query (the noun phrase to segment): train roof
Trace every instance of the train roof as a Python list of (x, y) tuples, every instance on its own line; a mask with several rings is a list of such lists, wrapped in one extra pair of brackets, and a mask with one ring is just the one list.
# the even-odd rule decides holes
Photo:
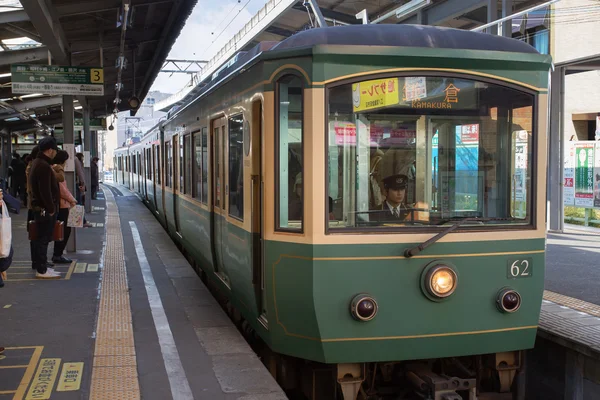
[(447, 49), (498, 51), (522, 53), (538, 53), (536, 49), (525, 42), (501, 36), (450, 28), (420, 25), (398, 24), (364, 24), (311, 29), (300, 32), (276, 44), (271, 50), (279, 50), (326, 45), (384, 46), (403, 47), (440, 48)]

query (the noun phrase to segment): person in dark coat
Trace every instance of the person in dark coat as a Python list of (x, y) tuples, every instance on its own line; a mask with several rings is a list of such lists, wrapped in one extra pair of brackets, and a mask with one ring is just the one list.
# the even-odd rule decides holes
[(56, 141), (53, 137), (48, 136), (39, 141), (39, 152), (36, 158), (32, 163), (29, 179), (31, 188), (31, 204), (37, 232), (36, 238), (32, 242), (33, 257), (32, 266), (37, 270), (36, 279), (56, 279), (60, 277), (59, 273), (55, 272), (53, 268), (49, 267), (47, 261), (48, 244), (53, 238), (53, 234), (59, 208), (60, 192), (59, 185), (51, 165), (52, 160), (57, 153), (58, 149)]
[(19, 197), (25, 202), (26, 188), (26, 179), (25, 172), (26, 166), (24, 162), (21, 158), (18, 153), (14, 152), (13, 154), (13, 158), (10, 165), (12, 171), (11, 176), (11, 189), (13, 197)]
[(99, 182), (99, 178), (98, 163), (99, 159), (98, 157), (94, 157), (90, 165), (91, 179), (91, 197), (92, 199), (96, 199), (96, 195), (98, 190)]

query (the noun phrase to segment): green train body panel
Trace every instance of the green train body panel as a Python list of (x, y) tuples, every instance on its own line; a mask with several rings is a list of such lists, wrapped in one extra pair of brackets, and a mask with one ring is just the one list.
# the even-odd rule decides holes
[[(544, 269), (544, 240), (523, 240), (519, 241), (477, 243), (476, 250), (471, 243), (437, 243), (425, 252), (439, 257), (406, 259), (400, 255), (408, 245), (327, 245), (313, 246), (273, 242), (267, 243), (267, 280), (272, 283), (269, 321), (273, 347), (279, 352), (296, 356), (301, 347), (306, 358), (335, 363), (359, 361), (390, 361), (499, 352), (533, 347), (543, 293)], [(457, 291), (445, 301), (435, 302), (424, 296), (420, 285), (423, 269), (434, 260), (455, 266), (459, 283)], [(379, 311), (375, 319), (367, 323), (356, 321), (350, 317), (349, 307), (352, 297), (359, 293), (369, 293), (378, 301)], [(500, 313), (496, 306), (496, 297), (500, 289), (508, 286), (520, 292), (524, 302), (517, 314)], [(524, 258), (531, 259), (531, 274), (528, 278), (509, 279), (508, 274), (510, 262)], [(522, 252), (526, 254), (467, 256), (475, 250), (479, 253)], [(429, 348), (430, 339), (435, 343), (436, 349)], [(375, 259), (388, 256), (393, 259)], [(481, 343), (478, 349), (473, 343)]]
[[(394, 361), (483, 354), (530, 348), (534, 346), (544, 287), (545, 239), (520, 239), (516, 230), (515, 239), (485, 242), (437, 242), (412, 260), (401, 257), (404, 250), (420, 243), (367, 245), (331, 245), (265, 241), (263, 249), (268, 328), (259, 322), (260, 313), (257, 287), (253, 280), (252, 233), (226, 222), (224, 217), (211, 212), (183, 196), (177, 196), (157, 185), (155, 199), (152, 182), (148, 181), (149, 206), (171, 235), (200, 266), (273, 350), (286, 355), (327, 363)], [(484, 80), (498, 77), (514, 85), (522, 84), (541, 93), (547, 93), (550, 58), (544, 55), (440, 49), (321, 45), (310, 48), (264, 52), (240, 74), (226, 81), (179, 113), (178, 120), (167, 122), (163, 139), (168, 140), (176, 131), (177, 126), (187, 125), (190, 130), (206, 125), (206, 121), (220, 111), (241, 104), (247, 104), (251, 94), (273, 91), (277, 78), (290, 71), (301, 72), (306, 88), (321, 88), (333, 80), (364, 74), (365, 79), (378, 74), (419, 74), (419, 70), (433, 74), (436, 70)], [(424, 267), (435, 261), (448, 263), (456, 268), (459, 283), (456, 292), (445, 301), (435, 302), (425, 296), (421, 288), (421, 278)], [(380, 313), (369, 323), (355, 321), (350, 315), (349, 302), (357, 293), (369, 293), (377, 300)], [(523, 301), (518, 313), (501, 313), (496, 306), (497, 293), (505, 286), (519, 291)], [(515, 279), (509, 276), (511, 263), (522, 258), (530, 261), (531, 275)], [(138, 191), (137, 179), (130, 183), (132, 175), (119, 171), (116, 175), (119, 182)], [(220, 231), (217, 240), (212, 244), (211, 217)], [(216, 273), (227, 274), (227, 285)], [(222, 256), (222, 262), (217, 261), (213, 248)], [(399, 233), (399, 241), (406, 240), (407, 234)]]

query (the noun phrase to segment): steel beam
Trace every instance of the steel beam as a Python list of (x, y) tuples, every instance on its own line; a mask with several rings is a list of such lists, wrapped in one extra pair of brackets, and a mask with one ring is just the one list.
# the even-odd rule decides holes
[[(361, 21), (357, 20), (354, 15), (350, 15), (336, 11), (320, 7), (320, 11), (324, 18), (327, 18), (341, 22), (349, 24), (361, 24)], [(306, 9), (301, 2), (295, 4), (292, 8), (295, 10), (300, 11), (306, 14)]]
[(6, 25), (2, 27), (6, 30), (17, 34), (31, 39), (39, 43), (43, 42), (42, 41), (40, 36), (34, 33), (15, 25), (11, 24), (6, 24)]
[(22, 10), (18, 10), (14, 11), (4, 12), (0, 13), (0, 24), (12, 23), (19, 22), (29, 21), (29, 17), (26, 11)]
[(1, 52), (0, 61), (0, 66), (21, 63), (37, 62), (41, 60), (47, 60), (48, 54), (48, 48), (43, 46), (33, 48), (21, 50), (15, 50), (5, 51)]
[[(512, 14), (513, 0), (502, 0), (502, 16), (503, 18), (507, 17)], [(508, 37), (512, 37), (512, 20), (508, 20), (502, 23), (502, 36)]]
[[(65, 146), (66, 145), (70, 145), (74, 147), (74, 113), (73, 96), (63, 96), (59, 99), (63, 105), (62, 122), (63, 128), (63, 150), (70, 146)], [(76, 186), (74, 166), (74, 161), (67, 164), (70, 168), (65, 169), (65, 181), (70, 192), (75, 196), (76, 194)], [(70, 237), (67, 243), (67, 251), (72, 252), (76, 252), (77, 233), (77, 229), (72, 229)], [(75, 157), (75, 151), (69, 153), (69, 157)]]
[(33, 99), (20, 102), (9, 103), (11, 107), (18, 111), (22, 111), (30, 109), (42, 108), (60, 104), (62, 103), (62, 99), (59, 97), (46, 97), (48, 98)]
[[(494, 21), (498, 19), (498, 1), (496, 0), (488, 0), (487, 9), (487, 23), (493, 22)], [(498, 34), (498, 27), (496, 26), (492, 26), (488, 28), (487, 27), (486, 33), (488, 33), (496, 35)]]
[(70, 59), (69, 46), (61, 26), (52, 5), (42, 0), (21, 0), (21, 4), (29, 16), (32, 23), (41, 37), (43, 43), (47, 46), (57, 63), (65, 65), (70, 65)]
[[(99, 0), (101, 1), (81, 2), (70, 3), (56, 6), (56, 9), (61, 18), (71, 16), (86, 14), (95, 14), (107, 11), (111, 11), (119, 9), (122, 7), (122, 0), (106, 1)], [(163, 3), (172, 3), (174, 0), (140, 0), (136, 1), (132, 1), (130, 6), (135, 7), (146, 6)]]
[[(423, 16), (429, 25), (439, 25), (448, 20), (455, 18), (479, 8), (487, 6), (488, 0), (449, 0), (444, 2), (435, 4), (423, 10), (422, 9)], [(409, 24), (418, 24), (418, 17), (415, 15), (402, 21), (402, 23)]]
[[(563, 188), (564, 162), (564, 99), (565, 67), (557, 67), (551, 74), (550, 109), (550, 119), (548, 147), (548, 174), (547, 178), (548, 230), (552, 232), (562, 232), (564, 227)], [(545, 134), (541, 132), (538, 134)]]
[(289, 37), (295, 34), (293, 31), (275, 26), (271, 26), (264, 30), (268, 33), (269, 33), (284, 37)]

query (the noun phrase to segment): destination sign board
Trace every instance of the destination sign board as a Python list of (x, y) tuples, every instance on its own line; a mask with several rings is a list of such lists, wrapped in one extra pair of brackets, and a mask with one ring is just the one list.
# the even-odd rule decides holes
[(39, 65), (25, 64), (11, 64), (12, 86), (12, 90), (13, 94), (32, 94), (37, 93), (53, 95), (69, 95), (104, 96), (104, 73), (103, 68), (72, 66)]

